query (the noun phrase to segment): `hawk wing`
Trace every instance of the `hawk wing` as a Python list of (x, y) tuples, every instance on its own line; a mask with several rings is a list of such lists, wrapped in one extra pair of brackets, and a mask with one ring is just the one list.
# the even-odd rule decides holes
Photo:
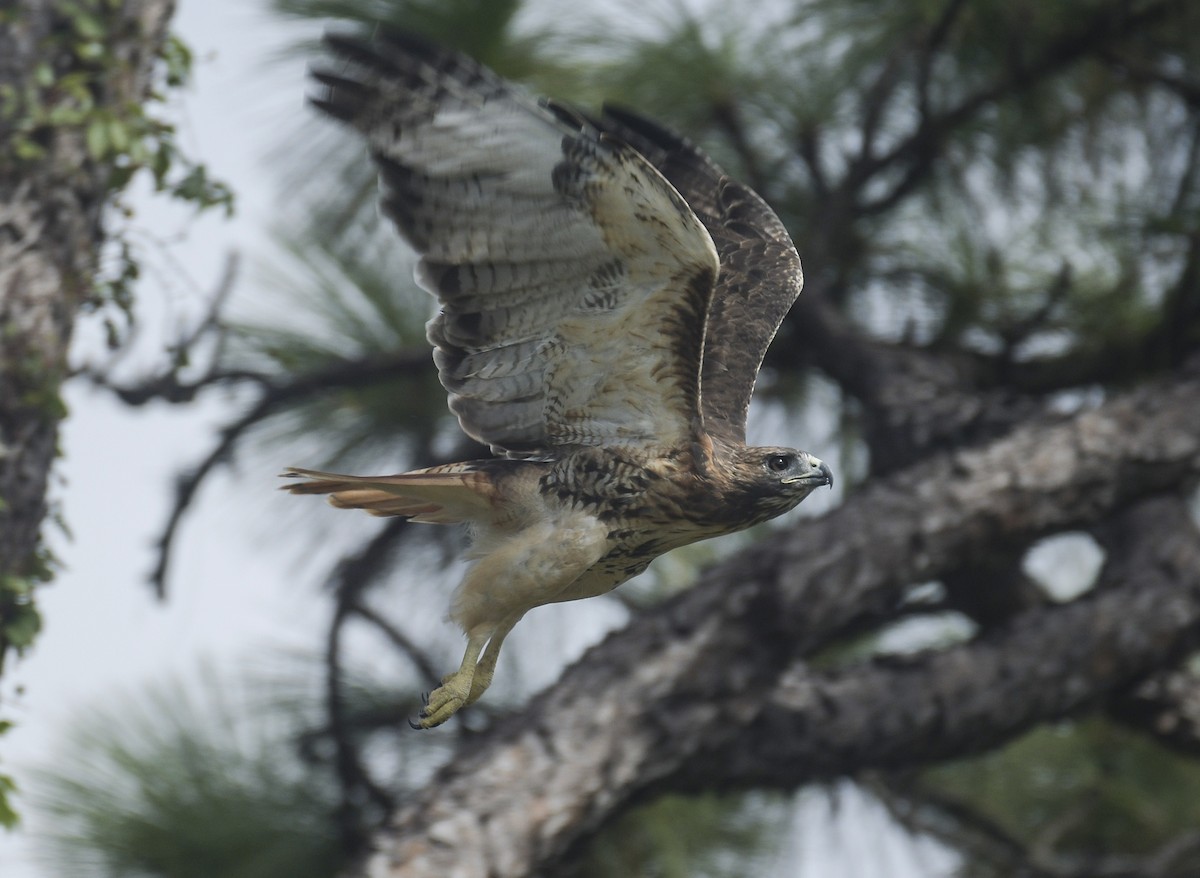
[(744, 443), (746, 414), (760, 365), (778, 327), (800, 293), (803, 283), (802, 264), (787, 230), (772, 209), (753, 190), (729, 178), (723, 170), (687, 139), (627, 110), (606, 106), (597, 126), (638, 150), (681, 194), (709, 232), (719, 253), (720, 273), (710, 306), (702, 361), (701, 404), (705, 430), (739, 444)]
[(427, 326), (440, 376), (464, 431), (509, 456), (538, 455), (559, 447), (634, 444), (672, 446), (690, 442), (699, 424), (699, 385), (705, 321), (719, 262), (710, 234), (670, 183), (634, 149), (560, 107), (535, 100), (473, 60), (409, 36), (388, 33), (368, 41), (332, 35), (325, 40), (344, 68), (313, 72), (324, 89), (313, 103), (362, 132), (381, 171), (385, 210), (421, 256), (417, 279), (440, 299), (441, 311)]

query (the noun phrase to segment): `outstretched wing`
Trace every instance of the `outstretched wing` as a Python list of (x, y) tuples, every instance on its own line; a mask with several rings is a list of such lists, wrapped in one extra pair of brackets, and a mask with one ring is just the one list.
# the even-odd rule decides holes
[(753, 190), (729, 178), (722, 169), (685, 138), (627, 110), (606, 106), (597, 126), (635, 148), (673, 184), (708, 230), (719, 254), (720, 274), (709, 310), (702, 365), (701, 404), (706, 431), (740, 444), (745, 441), (746, 411), (762, 360), (779, 326), (801, 291), (803, 276), (800, 259), (785, 227), (768, 205)]
[(674, 188), (633, 148), (553, 104), (537, 102), (475, 61), (406, 35), (386, 34), (367, 41), (330, 35), (325, 42), (345, 67), (313, 72), (323, 89), (313, 103), (362, 132), (381, 171), (385, 210), (421, 255), (417, 279), (441, 300), (441, 312), (427, 325), (441, 379), (464, 431), (509, 456), (535, 455), (560, 447), (630, 444), (672, 446), (689, 442), (699, 422), (699, 380), (705, 320), (719, 263), (710, 234)]

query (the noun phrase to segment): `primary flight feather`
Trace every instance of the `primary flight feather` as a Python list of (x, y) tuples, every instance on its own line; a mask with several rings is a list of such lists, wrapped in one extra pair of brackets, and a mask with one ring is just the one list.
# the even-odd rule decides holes
[(416, 276), (442, 306), (427, 328), (440, 378), (463, 429), (499, 456), (389, 476), (355, 477), (290, 468), (291, 492), (329, 494), (334, 505), (428, 523), (473, 523), (475, 561), (452, 599), (451, 614), (469, 640), (462, 665), (433, 692), (416, 725), (434, 727), (477, 699), (491, 682), (501, 644), (515, 623), (534, 606), (603, 594), (643, 570), (659, 554), (698, 540), (746, 528), (790, 510), (818, 486), (833, 484), (829, 466), (801, 450), (745, 447), (746, 410), (763, 354), (803, 284), (799, 258), (783, 225), (758, 195), (730, 178), (689, 141), (628, 111), (607, 108), (595, 119), (529, 95), (471, 59), (406, 34), (384, 33), (369, 39), (330, 35), (325, 42), (341, 66), (318, 69), (316, 106), (361, 132), (380, 171), (384, 210), (421, 257)]

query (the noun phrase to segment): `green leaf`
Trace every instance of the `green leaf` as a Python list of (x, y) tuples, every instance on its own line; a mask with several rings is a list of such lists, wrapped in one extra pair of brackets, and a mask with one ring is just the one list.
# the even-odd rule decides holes
[(51, 64), (45, 61), (41, 61), (35, 66), (33, 78), (36, 84), (44, 88), (49, 88), (55, 83), (55, 73)]
[(137, 168), (136, 166), (129, 164), (115, 165), (110, 174), (108, 184), (109, 189), (115, 191), (123, 190), (132, 177)]
[(91, 120), (85, 132), (85, 141), (89, 155), (95, 160), (102, 160), (107, 154), (109, 146), (109, 128), (106, 120), (102, 117), (96, 117)]
[(10, 575), (6, 575), (0, 578), (0, 594), (12, 595), (17, 597), (22, 598), (30, 594), (33, 586), (28, 578), (23, 576)]
[(189, 46), (176, 35), (172, 34), (167, 37), (162, 54), (166, 68), (166, 82), (169, 87), (180, 87), (186, 84), (191, 74), (193, 59), (193, 55)]
[(157, 149), (154, 153), (150, 166), (155, 182), (156, 190), (161, 191), (166, 185), (166, 179), (175, 157), (174, 147), (168, 141), (159, 141)]
[(31, 645), (42, 627), (42, 620), (39, 611), (31, 604), (25, 603), (10, 606), (7, 611), (11, 616), (5, 620), (1, 630), (5, 640), (13, 647), (20, 651)]
[(108, 121), (107, 128), (107, 135), (112, 147), (114, 153), (123, 153), (128, 151), (130, 146), (131, 138), (129, 130), (123, 120), (116, 118), (112, 118)]
[[(9, 775), (0, 774), (0, 826), (10, 831), (16, 828), (20, 821), (19, 815), (13, 807), (10, 800), (10, 796), (16, 793), (18, 788), (15, 782)], [(7, 731), (11, 724), (0, 722), (0, 733)]]
[(75, 55), (82, 60), (95, 63), (103, 61), (106, 53), (106, 49), (103, 43), (95, 40), (86, 40), (76, 45), (75, 50)]
[(92, 14), (80, 9), (72, 17), (72, 24), (77, 34), (90, 41), (100, 41), (105, 38), (107, 29), (102, 21)]

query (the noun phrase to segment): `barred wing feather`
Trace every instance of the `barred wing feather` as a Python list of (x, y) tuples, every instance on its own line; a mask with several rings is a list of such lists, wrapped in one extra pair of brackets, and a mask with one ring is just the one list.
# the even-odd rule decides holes
[(719, 264), (711, 235), (673, 186), (635, 149), (558, 106), (537, 101), (472, 60), (408, 36), (389, 34), (366, 41), (329, 35), (327, 45), (345, 66), (313, 72), (322, 89), (313, 103), (362, 132), (381, 171), (385, 210), (421, 256), (417, 280), (438, 297), (442, 309), (427, 326), (441, 380), (464, 431), (500, 452), (516, 457), (544, 454), (560, 448), (617, 444), (675, 446), (691, 440), (699, 423), (700, 372), (706, 318)]

